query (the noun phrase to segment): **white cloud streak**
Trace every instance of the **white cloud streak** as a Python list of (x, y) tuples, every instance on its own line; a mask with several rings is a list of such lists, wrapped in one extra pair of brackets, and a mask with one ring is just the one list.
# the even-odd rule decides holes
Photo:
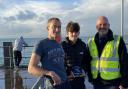
[[(25, 3), (21, 4), (15, 4), (8, 6), (3, 10), (5, 11), (0, 11), (1, 14), (0, 19), (1, 23), (3, 22), (7, 22), (8, 24), (5, 24), (5, 27), (4, 27), (0, 25), (1, 28), (8, 29), (5, 31), (12, 31), (12, 29), (14, 28), (18, 29), (19, 26), (19, 29), (23, 27), (26, 31), (27, 29), (29, 30), (25, 32), (21, 30), (22, 32), (28, 36), (38, 36), (39, 34), (39, 37), (43, 34), (43, 36), (45, 36), (47, 35), (46, 28), (46, 23), (49, 17), (54, 16), (59, 17), (62, 21), (62, 32), (65, 33), (65, 27), (68, 22), (72, 20), (72, 21), (76, 21), (80, 23), (81, 29), (81, 35), (85, 36), (85, 35), (89, 36), (91, 35), (89, 34), (94, 35), (96, 31), (94, 31), (95, 27), (95, 21), (98, 15), (107, 15), (112, 23), (117, 25), (112, 25), (113, 30), (114, 29), (118, 29), (120, 28), (118, 24), (120, 24), (120, 9), (121, 3), (120, 1), (110, 0), (108, 3), (108, 0), (81, 0), (79, 3), (75, 1), (71, 6), (67, 7), (66, 8), (64, 4), (60, 4), (59, 2), (46, 2), (40, 1), (42, 2), (28, 0), (30, 1), (28, 1), (26, 0)], [(10, 25), (9, 24), (11, 24), (12, 26), (13, 24), (13, 28), (10, 27)], [(45, 33), (42, 33), (42, 28), (45, 32)], [(14, 33), (17, 33), (16, 29), (15, 32), (13, 29)], [(91, 33), (94, 32), (94, 34)], [(115, 31), (118, 32), (120, 31)], [(127, 1), (128, 3), (128, 0)]]

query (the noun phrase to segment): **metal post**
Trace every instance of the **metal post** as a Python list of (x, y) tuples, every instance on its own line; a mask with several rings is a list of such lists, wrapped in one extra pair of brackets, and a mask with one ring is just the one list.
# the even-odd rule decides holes
[(124, 22), (124, 0), (121, 0), (121, 34), (122, 38), (124, 34), (123, 30), (124, 30), (123, 26)]
[(3, 44), (4, 50), (3, 48), (4, 52), (3, 51), (4, 59), (4, 67), (6, 68), (10, 67), (8, 68), (12, 67), (11, 68), (14, 66), (13, 59), (13, 55), (12, 46), (12, 42), (3, 42)]

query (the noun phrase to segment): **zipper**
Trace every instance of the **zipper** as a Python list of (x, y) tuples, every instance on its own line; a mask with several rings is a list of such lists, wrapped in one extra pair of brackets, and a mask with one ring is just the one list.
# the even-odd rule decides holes
[(100, 66), (100, 57), (98, 60), (98, 75), (101, 71)]

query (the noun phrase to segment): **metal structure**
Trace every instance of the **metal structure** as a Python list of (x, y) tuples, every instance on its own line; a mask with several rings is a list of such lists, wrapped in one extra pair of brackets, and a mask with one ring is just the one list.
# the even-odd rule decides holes
[(123, 28), (124, 20), (124, 0), (121, 0), (121, 35), (123, 38), (124, 34), (124, 26)]

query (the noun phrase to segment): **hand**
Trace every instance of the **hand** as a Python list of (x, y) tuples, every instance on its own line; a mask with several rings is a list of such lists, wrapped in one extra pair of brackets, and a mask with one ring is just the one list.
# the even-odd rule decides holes
[(59, 85), (61, 83), (61, 79), (55, 72), (51, 71), (50, 71), (46, 74), (51, 77), (53, 81), (53, 86)]
[(127, 89), (125, 88), (121, 85), (120, 84), (119, 89)]
[(74, 72), (70, 72), (70, 76), (69, 74), (68, 79), (70, 79), (74, 78), (73, 73)]

